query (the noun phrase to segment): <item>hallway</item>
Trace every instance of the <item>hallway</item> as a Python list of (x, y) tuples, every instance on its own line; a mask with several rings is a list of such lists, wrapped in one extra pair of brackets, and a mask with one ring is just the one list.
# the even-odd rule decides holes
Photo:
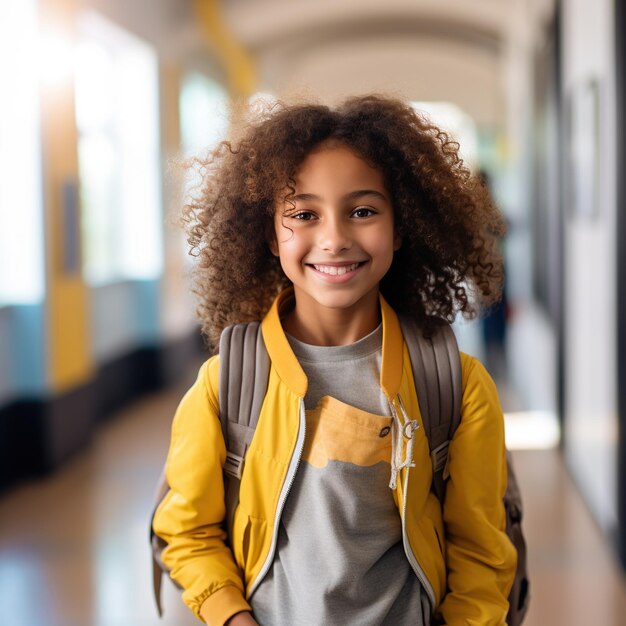
[[(25, 484), (0, 499), (0, 621), (7, 626), (185, 626), (199, 623), (179, 600), (177, 592), (169, 582), (164, 585), (165, 618), (159, 621), (151, 596), (150, 556), (147, 538), (152, 492), (166, 453), (171, 417), (185, 385), (145, 397), (115, 415), (99, 429), (96, 440), (49, 479)], [(525, 499), (532, 600), (526, 626), (619, 626), (626, 616), (626, 587), (612, 556), (554, 450), (514, 452), (516, 468)], [(190, 371), (186, 381), (191, 382), (196, 372)]]
[[(626, 2), (615, 0), (387, 0), (295, 2), (284, 0), (23, 0), (0, 4), (0, 222), (0, 626), (182, 626), (198, 624), (170, 583), (164, 585), (165, 617), (159, 621), (153, 601), (148, 526), (155, 486), (165, 459), (173, 410), (196, 374), (199, 339), (189, 272), (198, 260), (177, 223), (214, 163), (203, 159), (224, 140), (237, 138), (248, 120), (286, 102), (312, 100), (331, 107), (351, 95), (373, 93), (396, 95), (459, 142), (462, 165), (485, 182), (509, 229), (500, 242), (505, 260), (506, 295), (500, 308), (499, 345), (489, 341), (485, 326), (454, 322), (461, 349), (483, 361), (496, 376), (507, 418), (507, 435), (525, 502), (532, 601), (526, 626), (626, 625), (626, 245)], [(427, 172), (411, 191), (416, 211), (429, 207), (422, 194), (433, 174)]]

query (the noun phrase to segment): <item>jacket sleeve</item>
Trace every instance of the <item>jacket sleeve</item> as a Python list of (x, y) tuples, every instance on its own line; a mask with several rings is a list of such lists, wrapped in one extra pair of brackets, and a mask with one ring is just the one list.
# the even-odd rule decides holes
[(243, 581), (231, 551), (225, 543), (226, 535), (223, 522), (225, 517), (224, 490), (222, 470), (226, 452), (219, 419), (217, 395), (218, 357), (213, 357), (201, 367), (196, 381), (180, 402), (173, 421), (171, 440), (166, 467), (166, 475), (170, 490), (157, 509), (153, 523), (154, 532), (168, 543), (161, 557), (171, 571), (170, 576), (184, 588), (183, 600), (199, 618), (201, 606), (204, 617), (210, 616), (208, 624), (221, 626), (235, 613), (251, 609), (244, 597)]
[(517, 554), (505, 531), (506, 520), (503, 499), (506, 488), (507, 474), (503, 416), (494, 382), (480, 362), (462, 353), (463, 385), (462, 414), (461, 422), (450, 445), (448, 465), (449, 476), (444, 507), (444, 520), (446, 535), (447, 592), (438, 610), (439, 617), (449, 626), (499, 626), (505, 624), (508, 608), (508, 597), (515, 573)]

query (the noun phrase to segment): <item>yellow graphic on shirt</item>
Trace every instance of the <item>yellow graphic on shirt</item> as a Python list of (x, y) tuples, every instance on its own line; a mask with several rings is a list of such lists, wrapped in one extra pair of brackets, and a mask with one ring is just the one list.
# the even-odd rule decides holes
[(307, 428), (302, 459), (317, 468), (323, 468), (331, 461), (340, 461), (364, 467), (374, 465), (382, 461), (390, 464), (391, 454), (391, 417), (376, 415), (346, 404), (330, 396), (324, 396), (319, 401), (315, 409), (305, 411)]

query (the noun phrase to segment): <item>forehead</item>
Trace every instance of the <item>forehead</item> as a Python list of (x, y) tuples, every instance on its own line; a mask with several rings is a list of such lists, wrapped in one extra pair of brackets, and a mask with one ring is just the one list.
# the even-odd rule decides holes
[(298, 192), (319, 191), (325, 189), (329, 191), (362, 188), (373, 188), (381, 191), (385, 191), (384, 177), (381, 170), (371, 165), (353, 150), (341, 144), (335, 144), (327, 145), (323, 144), (309, 153), (297, 170), (294, 178)]

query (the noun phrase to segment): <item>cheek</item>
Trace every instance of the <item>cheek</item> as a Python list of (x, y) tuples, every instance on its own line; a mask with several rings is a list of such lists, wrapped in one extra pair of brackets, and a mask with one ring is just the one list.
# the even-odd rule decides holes
[(294, 237), (292, 232), (287, 229), (283, 228), (277, 230), (276, 235), (277, 243), (279, 250), (280, 254), (287, 254), (294, 246)]
[(276, 233), (277, 243), (277, 249), (281, 264), (283, 267), (295, 264), (299, 264), (306, 251), (306, 246), (303, 237), (297, 231), (284, 227), (277, 229)]
[(369, 248), (371, 254), (377, 256), (382, 261), (389, 261), (392, 259), (396, 246), (396, 242), (392, 230), (390, 229), (383, 232), (379, 232), (369, 239)]

